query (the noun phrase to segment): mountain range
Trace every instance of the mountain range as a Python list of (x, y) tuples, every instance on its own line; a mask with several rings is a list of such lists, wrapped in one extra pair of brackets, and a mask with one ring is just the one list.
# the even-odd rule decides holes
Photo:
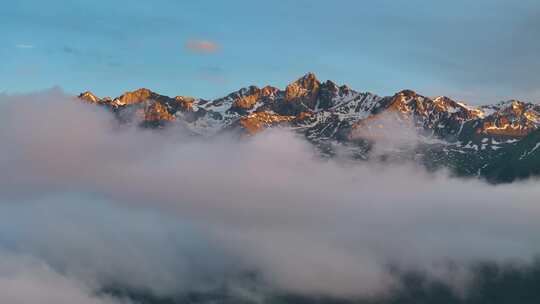
[(444, 96), (434, 97), (423, 96), (411, 90), (403, 90), (391, 96), (380, 96), (367, 92), (359, 92), (345, 85), (339, 85), (329, 80), (321, 83), (313, 73), (308, 73), (282, 89), (270, 86), (261, 87), (253, 86), (243, 88), (224, 97), (212, 100), (185, 96), (168, 97), (143, 88), (113, 98), (107, 97), (101, 98), (88, 91), (79, 95), (79, 100), (108, 108), (122, 123), (138, 124), (143, 127), (164, 128), (172, 124), (183, 127), (195, 136), (211, 137), (226, 132), (235, 132), (243, 136), (254, 136), (265, 129), (279, 127), (288, 129), (302, 135), (326, 157), (343, 156), (361, 160), (374, 159), (389, 161), (413, 161), (421, 164), (432, 170), (446, 168), (456, 176), (479, 176), (495, 183), (512, 181), (540, 174), (540, 104), (511, 100), (483, 106), (471, 106)]

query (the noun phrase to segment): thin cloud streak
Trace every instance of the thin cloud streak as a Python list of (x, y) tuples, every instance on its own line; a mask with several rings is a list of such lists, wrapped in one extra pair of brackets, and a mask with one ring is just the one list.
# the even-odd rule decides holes
[(35, 46), (31, 44), (16, 44), (15, 47), (21, 49), (31, 49), (35, 48)]

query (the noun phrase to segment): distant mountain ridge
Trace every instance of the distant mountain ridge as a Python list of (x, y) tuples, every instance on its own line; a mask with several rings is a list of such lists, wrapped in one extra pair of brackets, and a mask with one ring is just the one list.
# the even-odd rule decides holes
[[(391, 96), (380, 96), (367, 92), (358, 92), (345, 85), (339, 85), (329, 80), (321, 83), (313, 73), (308, 73), (290, 84), (284, 89), (268, 86), (260, 88), (255, 86), (243, 88), (224, 97), (212, 100), (184, 96), (168, 97), (143, 88), (114, 98), (100, 98), (90, 92), (80, 93), (79, 98), (85, 102), (106, 107), (116, 114), (119, 120), (126, 123), (139, 123), (143, 126), (160, 128), (172, 124), (180, 124), (195, 135), (212, 136), (224, 131), (234, 131), (244, 135), (253, 135), (265, 129), (279, 126), (293, 130), (303, 135), (326, 155), (330, 156), (345, 150), (354, 158), (367, 159), (371, 157), (414, 160), (432, 168), (449, 168), (458, 175), (481, 175), (493, 181), (509, 181), (540, 173), (540, 105), (516, 100), (505, 101), (492, 105), (473, 107), (443, 96), (432, 98), (424, 96), (410, 90), (403, 90)], [(390, 144), (390, 148), (374, 156), (372, 152), (378, 140), (397, 137), (399, 145)], [(416, 136), (409, 138), (415, 145), (400, 145), (409, 135), (394, 134), (394, 130), (411, 129)], [(501, 168), (507, 168), (509, 159), (516, 163), (510, 167), (521, 168), (519, 172)], [(527, 155), (521, 158), (513, 155)]]

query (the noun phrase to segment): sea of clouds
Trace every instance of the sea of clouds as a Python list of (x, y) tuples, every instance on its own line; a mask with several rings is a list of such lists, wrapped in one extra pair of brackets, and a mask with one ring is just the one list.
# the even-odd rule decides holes
[(498, 186), (489, 185), (479, 180), (450, 178), (445, 172), (429, 173), (412, 164), (388, 165), (339, 159), (320, 159), (310, 144), (294, 133), (277, 129), (246, 139), (225, 135), (210, 139), (193, 138), (179, 126), (158, 130), (144, 130), (131, 126), (121, 126), (105, 108), (83, 103), (57, 89), (24, 95), (0, 95), (0, 303), (81, 304), (123, 303), (127, 301), (102, 295), (99, 290), (112, 286), (141, 290), (164, 296), (186, 292), (211, 290), (226, 283), (235, 286), (247, 297), (253, 296), (242, 290), (242, 274), (253, 272), (267, 290), (307, 295), (324, 295), (347, 298), (382, 294), (399, 284), (389, 270), (393, 264), (406, 269), (418, 269), (435, 278), (442, 278), (464, 293), (467, 288), (467, 265), (486, 260), (497, 262), (529, 262), (540, 252), (540, 188), (534, 180)]

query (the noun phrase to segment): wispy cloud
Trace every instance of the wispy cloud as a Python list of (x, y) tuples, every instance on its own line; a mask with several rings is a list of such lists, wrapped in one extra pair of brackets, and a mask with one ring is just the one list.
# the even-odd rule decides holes
[(0, 271), (0, 301), (3, 303), (33, 303), (50, 304), (69, 303), (92, 304), (116, 304), (127, 303), (120, 301), (116, 301), (109, 297), (99, 297), (94, 294), (92, 290), (80, 282), (59, 273), (42, 262), (25, 256), (19, 256), (1, 252)]
[(21, 49), (31, 49), (35, 48), (35, 46), (31, 44), (16, 44), (15, 47)]
[(185, 48), (191, 52), (207, 54), (214, 53), (218, 52), (221, 48), (221, 46), (217, 43), (213, 41), (205, 40), (188, 40), (185, 44)]

